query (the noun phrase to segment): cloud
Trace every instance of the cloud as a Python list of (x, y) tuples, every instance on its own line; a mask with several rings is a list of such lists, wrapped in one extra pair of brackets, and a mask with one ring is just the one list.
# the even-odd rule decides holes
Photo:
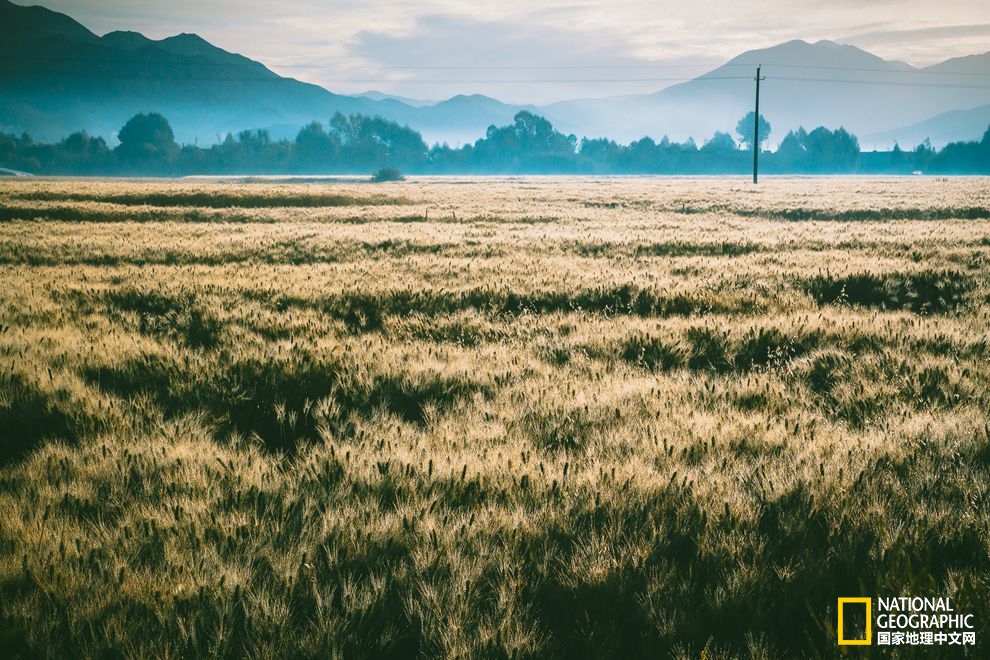
[(888, 29), (863, 32), (843, 38), (845, 42), (860, 44), (864, 47), (880, 45), (899, 44), (937, 41), (942, 42), (973, 38), (985, 40), (990, 37), (990, 23), (981, 24), (955, 25), (906, 29)]
[(981, 24), (949, 25), (908, 29), (880, 29), (861, 32), (842, 38), (841, 41), (868, 50), (882, 57), (905, 60), (920, 66), (925, 66), (935, 64), (954, 56), (987, 52), (990, 38), (990, 22)]
[(356, 54), (391, 65), (411, 64), (424, 65), (458, 64), (485, 67), (555, 66), (592, 64), (611, 66), (629, 63), (625, 43), (604, 31), (584, 30), (548, 25), (519, 24), (500, 21), (477, 21), (472, 19), (440, 16), (426, 16), (417, 21), (416, 28), (403, 36), (364, 31), (358, 35)]
[(344, 91), (361, 91), (371, 88), (389, 87), (407, 95), (442, 97), (460, 93), (483, 93), (512, 101), (545, 102), (573, 96), (606, 95), (636, 91), (652, 91), (667, 85), (660, 78), (691, 78), (720, 63), (719, 57), (681, 57), (677, 49), (656, 49), (651, 53), (637, 52), (637, 44), (618, 31), (589, 26), (578, 28), (561, 20), (556, 12), (542, 11), (540, 21), (481, 20), (474, 17), (451, 15), (426, 15), (398, 29), (361, 30), (342, 43), (343, 55), (330, 63), (296, 61), (284, 63), (305, 78)]

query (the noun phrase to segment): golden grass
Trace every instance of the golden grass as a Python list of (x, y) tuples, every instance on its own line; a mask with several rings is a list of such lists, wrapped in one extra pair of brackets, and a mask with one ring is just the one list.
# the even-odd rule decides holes
[(854, 595), (950, 595), (955, 606), (986, 622), (990, 534), (990, 280), (990, 181), (983, 179), (770, 178), (755, 188), (740, 179), (531, 179), (420, 178), (381, 185), (30, 180), (3, 182), (0, 200), (0, 641), (11, 654), (58, 656), (585, 657), (782, 657), (835, 655), (835, 598)]

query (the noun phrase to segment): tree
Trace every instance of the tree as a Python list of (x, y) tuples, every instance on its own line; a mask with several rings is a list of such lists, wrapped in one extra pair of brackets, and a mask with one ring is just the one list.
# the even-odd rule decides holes
[(368, 167), (420, 167), (426, 160), (428, 149), (420, 133), (411, 128), (380, 117), (368, 117), (360, 114), (345, 116), (338, 111), (330, 121), (330, 134), (341, 144), (341, 159), (350, 169), (362, 169)]
[(917, 145), (913, 152), (913, 170), (927, 171), (936, 154), (929, 138), (926, 138), (923, 142)]
[(161, 171), (174, 163), (179, 151), (172, 129), (167, 119), (159, 113), (140, 113), (129, 120), (118, 133), (120, 144), (114, 151), (126, 166), (147, 170)]
[(806, 146), (809, 154), (812, 171), (827, 172), (847, 172), (855, 170), (859, 162), (860, 148), (857, 138), (842, 127), (832, 131), (820, 126), (808, 133)]
[(705, 153), (724, 154), (731, 153), (737, 150), (736, 144), (730, 134), (716, 131), (712, 138), (701, 147), (701, 151)]
[(103, 138), (90, 136), (84, 131), (71, 134), (56, 146), (56, 152), (55, 165), (60, 172), (76, 174), (81, 174), (99, 170), (106, 167), (109, 155), (109, 150)]
[(582, 166), (592, 171), (611, 171), (616, 167), (623, 150), (615, 141), (604, 138), (590, 139), (582, 137), (578, 153), (584, 162)]
[(331, 168), (337, 160), (340, 149), (340, 137), (336, 133), (328, 134), (320, 122), (314, 121), (300, 129), (294, 143), (294, 157), (296, 168), (309, 171), (325, 171)]
[(631, 142), (626, 148), (620, 158), (622, 164), (622, 168), (626, 171), (645, 172), (650, 172), (655, 170), (658, 159), (657, 146), (656, 142), (649, 136), (644, 136), (638, 140)]
[(953, 142), (946, 145), (933, 160), (932, 171), (948, 173), (971, 174), (990, 174), (990, 127), (988, 127), (980, 141), (962, 142)]
[(782, 163), (786, 167), (793, 167), (802, 165), (807, 155), (807, 150), (806, 146), (807, 138), (807, 133), (803, 127), (799, 127), (797, 131), (789, 131), (779, 145), (774, 159)]
[(577, 138), (573, 135), (565, 135), (556, 130), (547, 119), (526, 111), (521, 111), (516, 114), (512, 125), (501, 127), (490, 125), (484, 138), (475, 142), (474, 156), (483, 169), (490, 171), (568, 171), (576, 167)]
[[(781, 142), (771, 162), (777, 171), (787, 171), (817, 173), (835, 173), (856, 171), (859, 166), (860, 146), (857, 137), (841, 127), (833, 130), (820, 126), (807, 133), (804, 128), (789, 132)], [(901, 154), (899, 148), (895, 147), (894, 154)]]
[[(735, 131), (740, 138), (740, 143), (748, 150), (753, 150), (754, 112), (751, 111), (738, 121)], [(759, 135), (761, 148), (768, 139), (771, 132), (771, 125), (761, 113), (759, 120)]]
[(890, 165), (892, 169), (899, 171), (905, 169), (906, 158), (903, 151), (896, 141), (890, 153)]

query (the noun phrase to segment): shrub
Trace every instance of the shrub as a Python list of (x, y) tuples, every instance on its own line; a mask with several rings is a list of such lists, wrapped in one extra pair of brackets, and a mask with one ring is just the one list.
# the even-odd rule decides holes
[(402, 181), (406, 180), (404, 176), (397, 168), (391, 167), (384, 167), (376, 172), (372, 177), (372, 181), (378, 183), (383, 182)]

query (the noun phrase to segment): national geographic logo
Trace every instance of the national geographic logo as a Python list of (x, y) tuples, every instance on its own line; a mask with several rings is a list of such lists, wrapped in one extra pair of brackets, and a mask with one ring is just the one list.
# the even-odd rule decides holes
[[(847, 597), (838, 599), (837, 627), (838, 645), (870, 645), (872, 642), (872, 628), (871, 624), (872, 620), (871, 614), (872, 610), (872, 599), (868, 597)], [(848, 639), (845, 637), (847, 630), (845, 626), (845, 606), (848, 604), (861, 604), (865, 605), (865, 634), (863, 638)]]
[(969, 646), (977, 644), (973, 615), (955, 611), (949, 598), (902, 597), (839, 597), (837, 605), (837, 645), (873, 645), (875, 628), (875, 645), (890, 646)]

